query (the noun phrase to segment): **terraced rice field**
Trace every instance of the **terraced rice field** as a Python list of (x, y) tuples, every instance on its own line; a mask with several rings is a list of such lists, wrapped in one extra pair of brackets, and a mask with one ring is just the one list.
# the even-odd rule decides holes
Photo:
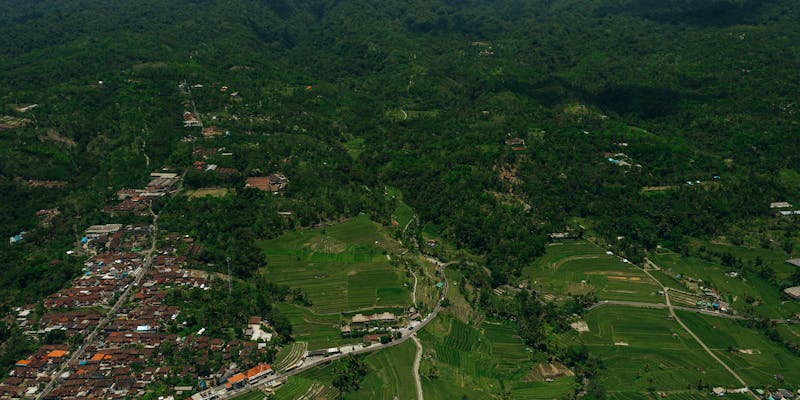
[(389, 238), (381, 227), (362, 215), (349, 221), (321, 229), (292, 232), (275, 239), (261, 242), (268, 264), (262, 271), (273, 282), (304, 290), (311, 302), (311, 310), (320, 314), (354, 311), (376, 307), (406, 307), (411, 304), (410, 289), (404, 285), (405, 279), (402, 270), (391, 265), (384, 252), (391, 254), (399, 250), (398, 244)]
[(660, 287), (637, 267), (623, 262), (615, 256), (608, 255), (601, 249), (587, 241), (564, 241), (547, 247), (547, 253), (531, 266), (524, 269), (523, 273), (528, 276), (535, 287), (552, 296), (561, 296), (593, 292), (600, 300), (617, 300), (647, 302), (663, 302), (663, 297), (656, 295)]
[(314, 384), (319, 384), (314, 381), (297, 376), (293, 376), (275, 391), (274, 396), (276, 400), (297, 400), (311, 391)]
[(531, 370), (535, 364), (533, 360), (535, 356), (521, 341), (516, 335), (515, 327), (507, 322), (493, 321), (484, 321), (477, 328), (446, 315), (440, 315), (442, 320), (437, 319), (423, 331), (418, 333), (425, 350), (422, 365), (422, 370), (436, 369), (438, 377), (434, 379), (427, 378), (423, 372), (423, 389), (426, 399), (450, 399), (465, 396), (469, 398), (493, 398), (510, 389), (513, 398), (553, 398), (571, 393), (573, 378), (546, 385), (542, 382), (527, 382), (522, 380)]
[(649, 389), (668, 392), (680, 391), (695, 394), (687, 385), (694, 386), (700, 382), (712, 385), (734, 388), (739, 386), (738, 382), (699, 346), (674, 320), (670, 319), (667, 310), (641, 309), (611, 306), (593, 310), (584, 316), (591, 332), (581, 334), (580, 338), (605, 364), (605, 386), (611, 398), (642, 398)]
[(800, 386), (800, 370), (796, 367), (800, 365), (800, 357), (793, 355), (786, 349), (772, 342), (756, 330), (741, 325), (734, 321), (707, 316), (699, 314), (679, 311), (678, 314), (682, 321), (712, 349), (712, 351), (732, 368), (752, 387), (763, 387), (767, 385), (778, 385), (774, 375), (783, 375), (783, 384), (787, 387), (795, 387)]
[(274, 363), (274, 367), (277, 371), (284, 372), (289, 368), (297, 365), (297, 364), (308, 349), (307, 342), (294, 342), (289, 345), (282, 348), (281, 349), (276, 356), (276, 359)]
[(316, 349), (332, 347), (347, 343), (352, 343), (358, 339), (342, 339), (338, 327), (341, 322), (341, 318), (338, 314), (334, 315), (321, 315), (313, 313), (309, 310), (292, 304), (282, 303), (277, 305), (282, 313), (289, 319), (292, 326), (293, 332), (292, 336), (297, 341), (307, 342), (308, 349)]
[(368, 373), (358, 392), (348, 394), (347, 399), (362, 399), (366, 400), (381, 399), (416, 400), (416, 389), (412, 369), (416, 351), (416, 347), (410, 340), (400, 345), (374, 353), (366, 357), (366, 362), (368, 369)]

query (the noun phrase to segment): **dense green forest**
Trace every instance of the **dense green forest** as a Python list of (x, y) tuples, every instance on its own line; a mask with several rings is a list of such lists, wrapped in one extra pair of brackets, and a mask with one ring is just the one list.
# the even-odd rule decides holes
[[(410, 2), (351, 0), (139, 0), (22, 1), (0, 1), (0, 225), (0, 311), (36, 301), (66, 284), (80, 269), (80, 261), (65, 255), (86, 225), (110, 221), (101, 211), (120, 188), (142, 186), (151, 171), (163, 166), (182, 172), (198, 159), (183, 137), (201, 132), (182, 127), (181, 113), (195, 110), (229, 133), (217, 139), (197, 139), (196, 146), (226, 149), (233, 157), (212, 156), (210, 161), (238, 172), (231, 176), (190, 170), (185, 179), (186, 188), (223, 187), (231, 190), (222, 199), (179, 197), (163, 206), (162, 228), (195, 237), (205, 246), (201, 261), (218, 267), (231, 256), (237, 277), (248, 278), (264, 263), (254, 242), (294, 229), (368, 213), (374, 220), (389, 225), (394, 205), (385, 188), (396, 187), (422, 220), (411, 228), (417, 235), (425, 225), (439, 227), (443, 238), (484, 258), (491, 275), (476, 271), (472, 279), (496, 286), (514, 281), (522, 268), (544, 252), (549, 233), (590, 228), (636, 263), (659, 244), (685, 250), (688, 238), (752, 240), (743, 232), (773, 217), (770, 201), (800, 202), (800, 103), (800, 15), (793, 0), (415, 0)], [(290, 184), (281, 197), (243, 189), (244, 178), (275, 171), (288, 175)], [(519, 316), (526, 339), (535, 344), (540, 333), (532, 324), (550, 314), (525, 297), (518, 309), (504, 308), (499, 313)], [(781, 249), (797, 230), (797, 221), (788, 218), (771, 226), (753, 245)], [(59, 208), (54, 221), (42, 225), (37, 210)], [(28, 180), (63, 181), (57, 188), (33, 187)], [(11, 245), (6, 238), (27, 231), (23, 241)], [(192, 87), (189, 97), (178, 88), (181, 81)], [(278, 211), (293, 211), (291, 220), (277, 216)]]

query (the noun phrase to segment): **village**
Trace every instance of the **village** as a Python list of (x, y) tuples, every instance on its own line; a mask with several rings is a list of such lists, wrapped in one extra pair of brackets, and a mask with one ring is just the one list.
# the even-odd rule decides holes
[[(174, 234), (159, 235), (151, 206), (152, 201), (175, 192), (180, 179), (176, 173), (156, 172), (151, 175), (151, 182), (143, 189), (121, 189), (118, 194), (119, 203), (104, 209), (110, 214), (153, 215), (153, 223), (128, 225), (110, 223), (86, 228), (75, 249), (68, 252), (72, 257), (86, 256), (83, 270), (70, 286), (48, 296), (44, 301), (43, 315), (37, 320), (30, 319), (37, 313), (34, 304), (17, 307), (15, 321), (29, 336), (64, 338), (68, 343), (42, 346), (34, 353), (16, 362), (13, 371), (0, 384), (0, 398), (63, 399), (86, 398), (139, 398), (159, 384), (173, 382), (170, 390), (174, 395), (186, 397), (197, 389), (230, 381), (235, 385), (239, 376), (246, 376), (251, 383), (273, 372), (269, 366), (259, 361), (266, 358), (266, 343), (271, 337), (269, 325), (259, 317), (252, 317), (248, 327), (241, 327), (242, 331), (258, 329), (262, 334), (250, 340), (222, 340), (203, 335), (204, 328), (189, 336), (170, 333), (167, 325), (174, 324), (181, 311), (180, 307), (164, 304), (170, 290), (181, 288), (207, 290), (221, 286), (227, 277), (198, 270), (186, 269), (186, 256), (175, 254), (180, 246), (190, 253), (198, 251), (189, 236)], [(225, 364), (224, 368), (200, 374), (197, 366), (203, 364), (209, 353), (221, 354)], [(180, 360), (171, 355), (179, 352), (192, 355)]]

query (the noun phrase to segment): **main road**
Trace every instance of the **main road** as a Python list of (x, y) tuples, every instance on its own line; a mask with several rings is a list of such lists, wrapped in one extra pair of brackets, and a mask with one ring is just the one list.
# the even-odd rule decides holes
[(364, 354), (373, 352), (399, 345), (412, 338), (414, 333), (422, 329), (432, 321), (438, 314), (442, 308), (441, 303), (446, 297), (448, 289), (448, 283), (444, 271), (445, 267), (453, 263), (443, 263), (435, 258), (427, 257), (427, 260), (432, 262), (438, 266), (438, 271), (442, 278), (444, 284), (443, 285), (440, 297), (431, 313), (430, 313), (417, 324), (404, 327), (397, 330), (400, 334), (400, 338), (394, 340), (384, 344), (374, 344), (367, 347), (357, 348), (354, 346), (350, 347), (350, 351), (346, 351), (349, 346), (344, 346), (345, 351), (331, 356), (320, 358), (316, 358), (305, 363), (301, 366), (285, 373), (278, 373), (272, 376), (268, 380), (252, 385), (248, 385), (240, 389), (228, 390), (222, 385), (206, 390), (200, 393), (218, 393), (216, 399), (228, 399), (251, 391), (258, 390), (270, 382), (296, 375), (320, 365), (352, 355)]

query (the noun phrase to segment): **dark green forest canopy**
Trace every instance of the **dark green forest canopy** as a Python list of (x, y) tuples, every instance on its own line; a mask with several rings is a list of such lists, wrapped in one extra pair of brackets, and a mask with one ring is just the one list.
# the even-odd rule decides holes
[[(70, 248), (76, 230), (106, 220), (99, 210), (118, 188), (140, 185), (155, 166), (187, 167), (193, 160), (179, 116), (186, 108), (177, 88), (179, 81), (203, 84), (207, 90), (195, 90), (196, 107), (203, 112), (243, 116), (228, 126), (234, 134), (215, 143), (243, 155), (230, 164), (243, 174), (237, 179), (213, 182), (241, 189), (242, 177), (277, 165), (293, 176), (284, 204), (262, 197), (175, 203), (166, 207), (165, 224), (191, 230), (219, 252), (209, 258), (218, 261), (223, 251), (294, 228), (271, 216), (253, 223), (260, 213), (279, 211), (288, 204), (298, 212), (301, 227), (367, 211), (378, 221), (389, 223), (391, 208), (379, 194), (385, 186), (398, 187), (425, 223), (441, 224), (446, 238), (485, 256), (498, 284), (542, 252), (547, 233), (564, 229), (574, 217), (587, 218), (604, 237), (626, 236), (632, 258), (662, 242), (679, 243), (685, 235), (712, 237), (753, 217), (767, 215), (770, 200), (800, 201), (797, 173), (800, 169), (798, 118), (800, 17), (793, 1), (720, 0), (382, 1), (351, 0), (203, 1), (44, 1), (0, 2), (0, 114), (29, 119), (23, 127), (0, 131), (0, 227), (5, 237), (31, 230), (28, 240), (12, 247), (3, 239), (0, 251), (4, 303), (21, 304), (27, 294), (46, 295), (67, 280), (74, 270), (47, 264)], [(55, 207), (63, 211), (52, 228), (37, 228), (36, 210)], [(64, 180), (65, 188), (41, 191), (20, 183), (26, 179)], [(625, 153), (636, 166), (621, 167), (608, 163), (606, 153)], [(216, 89), (224, 85), (236, 89), (244, 99), (236, 103)], [(346, 143), (364, 141), (359, 157), (348, 157)], [(525, 150), (515, 150), (503, 143), (509, 137), (524, 138)], [(652, 196), (641, 191), (646, 186), (677, 186)], [(41, 106), (26, 113), (16, 112), (14, 106), (35, 103)], [(201, 211), (181, 225), (182, 210)], [(685, 181), (709, 181), (720, 178), (709, 185), (685, 185)], [(44, 274), (56, 277), (42, 282), (30, 278)], [(259, 266), (259, 260), (243, 259), (243, 265)]]

